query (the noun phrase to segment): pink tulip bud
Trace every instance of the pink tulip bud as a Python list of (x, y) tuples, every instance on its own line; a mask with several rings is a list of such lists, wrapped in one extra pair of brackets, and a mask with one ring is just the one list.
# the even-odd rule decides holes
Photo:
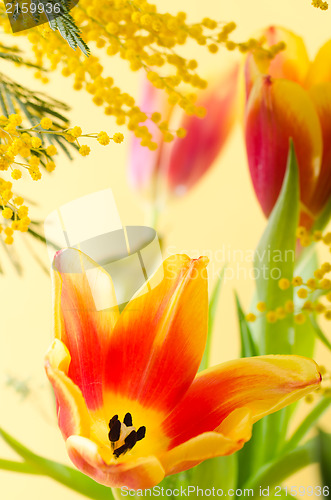
[[(128, 173), (131, 185), (136, 189), (141, 191), (145, 191), (151, 188), (151, 184), (157, 173), (160, 167), (160, 163), (161, 159), (160, 150), (163, 146), (162, 135), (155, 123), (149, 118), (144, 124), (153, 136), (153, 141), (159, 145), (158, 149), (153, 151), (146, 147), (141, 145), (141, 139), (134, 136), (132, 142)], [(142, 97), (140, 107), (148, 116), (152, 116), (153, 112), (157, 111), (163, 114), (170, 108), (166, 100), (166, 94), (162, 91), (154, 87), (146, 78), (143, 83), (142, 90)]]
[(202, 119), (195, 116), (185, 116), (181, 125), (187, 132), (185, 139), (178, 139), (174, 142), (171, 152), (168, 166), (167, 177), (168, 186), (172, 192), (178, 195), (183, 194), (191, 188), (209, 169), (223, 148), (235, 122), (238, 102), (238, 86), (239, 66), (235, 65), (230, 71), (214, 82), (209, 90), (201, 94), (198, 104), (206, 109), (206, 116)]
[(198, 96), (197, 105), (206, 108), (206, 114), (204, 118), (186, 115), (181, 110), (179, 118), (167, 102), (167, 96), (164, 91), (156, 90), (148, 81), (144, 85), (144, 93), (141, 108), (145, 113), (160, 112), (165, 119), (169, 119), (169, 129), (176, 129), (178, 125), (187, 131), (185, 138), (176, 138), (170, 143), (165, 143), (156, 125), (150, 119), (145, 124), (153, 136), (159, 147), (156, 151), (151, 151), (141, 145), (136, 137), (133, 142), (129, 166), (129, 175), (134, 188), (147, 191), (156, 180), (160, 181), (174, 195), (182, 195), (188, 190), (207, 172), (222, 149), (229, 135), (235, 121), (238, 101), (238, 87), (239, 65), (236, 64), (219, 78), (214, 80), (212, 85)]

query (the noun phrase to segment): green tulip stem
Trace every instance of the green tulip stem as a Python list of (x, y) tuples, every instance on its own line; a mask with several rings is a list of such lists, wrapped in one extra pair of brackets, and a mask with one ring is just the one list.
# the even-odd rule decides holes
[(20, 462), (3, 459), (0, 459), (0, 470), (4, 470), (14, 472), (26, 474), (32, 474), (41, 475), (40, 471), (35, 470), (34, 467), (29, 464), (25, 462)]
[(37, 474), (51, 478), (61, 484), (93, 500), (113, 500), (111, 489), (100, 484), (77, 470), (63, 464), (42, 457), (34, 453), (2, 429), (0, 427), (0, 436), (12, 450), (14, 450), (25, 462), (12, 462), (8, 460), (0, 460), (0, 469), (21, 473)]

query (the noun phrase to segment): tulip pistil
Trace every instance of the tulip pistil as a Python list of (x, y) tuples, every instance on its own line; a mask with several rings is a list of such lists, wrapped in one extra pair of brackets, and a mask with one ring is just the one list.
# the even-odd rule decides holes
[(118, 419), (118, 415), (114, 415), (109, 422), (109, 431), (108, 436), (113, 452), (114, 457), (117, 458), (133, 448), (137, 442), (141, 440), (145, 437), (146, 431), (146, 426), (141, 426), (137, 431), (133, 425), (131, 413), (127, 413), (124, 418), (123, 423)]

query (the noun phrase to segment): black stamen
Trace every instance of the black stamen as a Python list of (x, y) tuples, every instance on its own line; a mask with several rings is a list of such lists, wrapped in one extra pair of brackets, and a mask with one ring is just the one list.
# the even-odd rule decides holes
[(111, 421), (109, 422), (109, 426), (110, 430), (108, 435), (109, 439), (111, 442), (115, 442), (119, 440), (120, 436), (121, 428), (121, 422), (118, 420), (114, 420), (111, 426)]
[(109, 429), (111, 429), (114, 423), (114, 422), (118, 420), (118, 415), (114, 415), (110, 420), (108, 426), (109, 424)]
[(124, 442), (128, 449), (132, 449), (135, 445), (137, 441), (137, 433), (134, 429), (133, 431), (131, 431), (129, 435), (125, 438)]
[[(114, 415), (109, 422), (109, 431), (108, 436), (111, 443), (111, 448), (112, 448), (114, 457), (116, 458), (130, 450), (135, 446), (136, 442), (141, 440), (145, 437), (146, 433), (146, 426), (141, 426), (137, 431), (133, 430), (128, 434), (124, 440), (124, 444), (114, 450), (117, 441), (119, 441), (121, 434), (121, 422), (118, 418), (118, 415)], [(128, 427), (133, 426), (133, 422), (131, 413), (126, 413), (123, 423)]]
[(129, 435), (125, 438), (124, 443), (122, 446), (118, 448), (113, 451), (113, 455), (117, 458), (121, 455), (132, 449), (135, 445), (137, 441), (137, 432), (133, 430)]
[(144, 426), (140, 427), (137, 431), (137, 441), (139, 441), (143, 439), (145, 437), (146, 433), (146, 428), (147, 427)]
[(126, 426), (129, 427), (133, 425), (131, 413), (126, 413), (126, 414), (123, 421)]
[(126, 445), (125, 444), (113, 451), (113, 456), (114, 454), (115, 458), (117, 458), (122, 454), (124, 454), (128, 449)]

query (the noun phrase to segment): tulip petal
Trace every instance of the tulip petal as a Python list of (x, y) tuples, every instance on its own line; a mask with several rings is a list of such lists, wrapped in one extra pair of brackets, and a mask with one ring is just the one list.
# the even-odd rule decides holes
[(246, 144), (249, 166), (253, 184), (257, 197), (266, 216), (270, 214), (277, 200), (282, 184), (286, 169), (290, 138), (293, 139), (300, 172), (300, 185), (301, 199), (305, 205), (309, 206), (309, 202), (314, 192), (320, 170), (320, 165), (322, 153), (322, 134), (317, 113), (307, 92), (296, 83), (286, 80), (274, 80), (268, 76), (258, 79), (252, 90), (247, 104), (245, 126)]
[(218, 79), (201, 97), (196, 104), (206, 109), (206, 116), (202, 119), (195, 116), (185, 116), (181, 125), (187, 132), (185, 138), (175, 140), (171, 151), (169, 162), (161, 173), (166, 177), (170, 191), (178, 195), (182, 195), (196, 184), (199, 180), (209, 169), (221, 151), (232, 129), (235, 122), (238, 103), (238, 87), (239, 65), (235, 64)]
[(251, 438), (252, 428), (252, 421), (250, 411), (245, 408), (240, 408), (232, 412), (223, 422), (217, 432), (206, 432), (195, 437), (173, 448), (159, 459), (165, 470), (167, 475), (181, 472), (197, 465), (203, 461), (214, 457), (232, 454), (242, 448), (245, 443)]
[(274, 412), (295, 401), (311, 391), (319, 385), (321, 378), (316, 365), (312, 360), (298, 356), (262, 356), (231, 361), (205, 371), (199, 374), (184, 397), (170, 415), (163, 421), (163, 429), (165, 433), (171, 440), (169, 449), (176, 447), (200, 434), (220, 429), (222, 423), (236, 408), (244, 408), (250, 411), (253, 424), (264, 416)]
[[(330, 82), (319, 84), (314, 86), (310, 89), (309, 93), (314, 103), (321, 125), (323, 140), (323, 152), (321, 169), (317, 184), (311, 200), (309, 204), (309, 208), (314, 215), (318, 215), (321, 211), (331, 196), (331, 68), (330, 70)], [(330, 50), (330, 57), (331, 55), (331, 48)]]
[(80, 436), (70, 436), (66, 443), (69, 456), (72, 461), (81, 472), (91, 477), (96, 481), (104, 485), (116, 488), (126, 487), (132, 489), (142, 489), (151, 488), (160, 482), (164, 477), (164, 470), (157, 458), (153, 456), (140, 458), (116, 463), (107, 464), (104, 460), (96, 444), (90, 440)]
[(72, 434), (88, 435), (90, 426), (90, 421), (84, 399), (80, 390), (67, 375), (68, 368), (70, 363), (70, 355), (64, 344), (56, 338), (46, 355), (45, 362), (45, 367), (46, 373), (53, 387), (56, 399), (58, 419), (59, 426), (64, 437), (66, 438)]
[[(158, 150), (151, 150), (147, 147), (141, 145), (141, 138), (136, 137), (132, 137), (130, 158), (128, 168), (129, 179), (132, 186), (136, 189), (142, 190), (148, 194), (148, 188), (151, 189), (157, 173), (161, 167), (163, 157), (162, 155), (164, 148), (169, 149), (169, 144), (163, 143), (163, 137), (157, 125), (149, 118), (144, 123), (148, 130), (153, 135), (153, 140), (158, 146)], [(142, 89), (142, 97), (140, 106), (141, 110), (149, 116), (154, 112), (160, 112), (165, 119), (170, 112), (170, 106), (168, 105), (165, 93), (151, 84), (147, 78), (144, 78)]]
[(316, 56), (314, 61), (311, 63), (309, 71), (307, 75), (306, 83), (306, 87), (310, 88), (311, 87), (317, 84), (328, 82), (331, 82), (331, 40), (329, 40), (321, 47)]
[(102, 369), (104, 362), (104, 354), (108, 347), (112, 330), (119, 316), (114, 289), (109, 275), (99, 266), (81, 252), (74, 249), (69, 248), (56, 254), (53, 264), (53, 274), (55, 290), (55, 334), (66, 346), (70, 354), (71, 360), (68, 375), (71, 379), (81, 390), (87, 405), (90, 409), (96, 409), (102, 405)]
[(163, 280), (155, 288), (148, 283), (137, 297), (130, 301), (122, 313), (112, 335), (107, 357), (105, 376), (105, 386), (110, 393), (118, 393), (145, 406), (168, 413), (184, 394), (192, 382), (201, 361), (206, 340), (208, 301), (207, 287), (206, 258), (191, 260), (186, 255), (179, 255), (168, 258), (160, 269), (163, 273)]
[(245, 69), (246, 91), (248, 96), (257, 78), (264, 74), (268, 74), (274, 78), (278, 78), (287, 79), (303, 85), (305, 81), (310, 64), (308, 54), (303, 39), (291, 31), (279, 26), (272, 26), (262, 31), (259, 35), (265, 39), (266, 46), (270, 47), (280, 42), (285, 42), (286, 46), (285, 50), (281, 51), (273, 59), (263, 58), (262, 60), (260, 55), (249, 54), (246, 61)]
[(300, 204), (300, 211), (299, 222), (298, 226), (302, 226), (309, 230), (311, 229), (314, 223), (315, 219), (314, 215), (313, 214), (306, 206), (301, 203)]

